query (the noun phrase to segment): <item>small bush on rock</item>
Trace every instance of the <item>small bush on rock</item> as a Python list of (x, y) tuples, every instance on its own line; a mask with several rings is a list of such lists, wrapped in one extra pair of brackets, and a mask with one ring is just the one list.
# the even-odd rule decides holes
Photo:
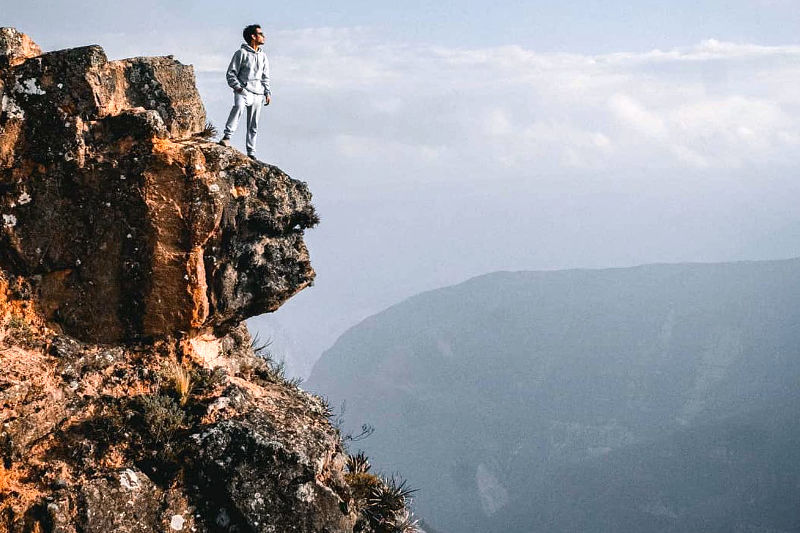
[(186, 422), (186, 414), (174, 399), (168, 396), (160, 395), (145, 395), (137, 399), (138, 409), (141, 415), (142, 427), (142, 433), (154, 444), (164, 445), (171, 442)]
[(347, 464), (348, 472), (352, 474), (367, 473), (371, 468), (371, 464), (363, 451), (359, 451), (357, 454), (348, 456)]
[(345, 479), (351, 489), (355, 504), (362, 517), (355, 531), (370, 531), (376, 533), (414, 533), (418, 532), (417, 521), (410, 512), (411, 496), (416, 490), (408, 487), (405, 480), (400, 480), (394, 476), (387, 478), (382, 478), (370, 473), (371, 466), (365, 454), (361, 451), (348, 457), (347, 465), (348, 471), (345, 475)]
[(27, 346), (33, 345), (36, 339), (36, 335), (32, 327), (24, 318), (12, 314), (6, 325), (8, 331), (8, 335), (18, 343)]

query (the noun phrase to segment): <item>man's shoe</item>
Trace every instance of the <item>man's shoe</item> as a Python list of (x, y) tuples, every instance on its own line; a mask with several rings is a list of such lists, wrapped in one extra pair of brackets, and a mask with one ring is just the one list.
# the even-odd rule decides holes
[(256, 155), (251, 153), (250, 155), (249, 153), (247, 157), (254, 161), (259, 161), (256, 156)]
[(230, 145), (229, 137), (223, 137), (218, 143), (219, 145), (229, 147)]

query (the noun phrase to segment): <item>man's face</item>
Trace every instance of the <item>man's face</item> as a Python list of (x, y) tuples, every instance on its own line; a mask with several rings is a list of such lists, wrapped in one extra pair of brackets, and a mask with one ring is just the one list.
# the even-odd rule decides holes
[(266, 38), (261, 28), (257, 28), (253, 36), (253, 39), (257, 45), (263, 45), (265, 42)]

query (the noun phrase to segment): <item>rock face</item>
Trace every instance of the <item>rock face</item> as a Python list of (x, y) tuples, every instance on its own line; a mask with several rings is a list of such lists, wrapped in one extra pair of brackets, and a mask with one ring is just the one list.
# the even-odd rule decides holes
[[(344, 475), (346, 457), (338, 432), (329, 424), (324, 402), (283, 380), (264, 359), (254, 357), (243, 325), (219, 340), (225, 352), (224, 366), (211, 369), (186, 358), (181, 364), (173, 356), (181, 351), (177, 341), (163, 341), (156, 345), (102, 346), (81, 343), (30, 325), (17, 316), (2, 327), (4, 373), (0, 378), (3, 429), (0, 435), (0, 532), (25, 533), (35, 531), (78, 533), (193, 531), (200, 532), (352, 532), (360, 517)], [(177, 372), (187, 375), (187, 389), (181, 389)], [(21, 304), (5, 300), (4, 310)]]
[(13, 28), (4, 27), (0, 29), (0, 68), (5, 68), (9, 66), (15, 66), (23, 62), (28, 58), (37, 56), (42, 54), (41, 48), (26, 35)]
[(275, 309), (314, 279), (302, 232), (317, 222), (307, 186), (270, 166), (204, 140), (205, 116), (190, 68), (170, 58), (137, 58), (111, 62), (97, 45), (43, 54), (29, 38), (10, 28), (0, 29), (0, 233), (0, 511), (0, 533), (302, 532), (322, 533), (414, 531), (402, 494), (361, 467), (356, 480), (338, 430), (330, 424), (331, 410), (324, 401), (297, 388), (263, 348), (254, 347), (242, 319)]
[(100, 46), (93, 46), (47, 53), (24, 59), (41, 51), (26, 36), (4, 28), (0, 44), (7, 66), (0, 71), (0, 213), (2, 217), (0, 264), (7, 272), (37, 279), (44, 313), (67, 332), (85, 340), (107, 342), (164, 336), (177, 331), (195, 332), (237, 323), (246, 317), (270, 311), (313, 281), (314, 274), (301, 234), (317, 221), (306, 184), (290, 178), (274, 167), (245, 159), (239, 152), (203, 140), (205, 113), (194, 83), (193, 69), (170, 58), (140, 58), (109, 62)]

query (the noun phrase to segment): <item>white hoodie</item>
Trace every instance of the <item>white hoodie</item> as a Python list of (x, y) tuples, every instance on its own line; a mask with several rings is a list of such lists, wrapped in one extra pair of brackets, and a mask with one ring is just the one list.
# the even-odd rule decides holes
[(258, 51), (246, 44), (242, 44), (240, 49), (235, 52), (227, 70), (226, 77), (228, 85), (235, 90), (240, 88), (252, 93), (270, 95), (269, 64), (266, 54), (261, 46)]

